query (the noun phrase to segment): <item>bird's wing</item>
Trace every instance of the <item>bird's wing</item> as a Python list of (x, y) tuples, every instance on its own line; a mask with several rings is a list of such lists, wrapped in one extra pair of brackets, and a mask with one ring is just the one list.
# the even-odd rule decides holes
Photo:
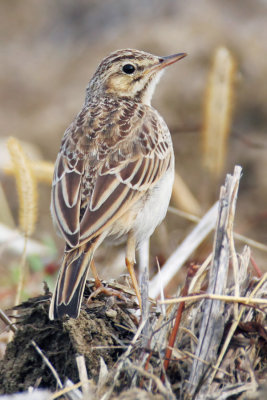
[(98, 236), (129, 209), (150, 188), (162, 177), (170, 166), (172, 155), (172, 147), (167, 126), (159, 116), (153, 110), (141, 113), (141, 117), (135, 118), (136, 111), (130, 120), (123, 112), (118, 113), (117, 118), (113, 117), (112, 124), (104, 120), (102, 131), (96, 137), (95, 148), (92, 144), (92, 139), (88, 139), (87, 156), (84, 151), (79, 159), (71, 160), (62, 150), (56, 164), (55, 176), (52, 193), (52, 212), (63, 236), (71, 247), (76, 247)]
[(56, 161), (52, 186), (51, 207), (51, 211), (54, 223), (67, 242), (71, 247), (79, 242), (80, 230), (80, 215), (81, 193), (81, 185), (84, 172), (84, 160), (78, 158), (74, 159), (70, 159), (70, 157), (61, 150)]

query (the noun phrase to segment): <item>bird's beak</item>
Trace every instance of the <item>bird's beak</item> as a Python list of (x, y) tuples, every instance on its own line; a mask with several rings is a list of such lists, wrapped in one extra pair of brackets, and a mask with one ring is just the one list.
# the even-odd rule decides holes
[(164, 57), (159, 57), (159, 62), (147, 68), (146, 73), (152, 72), (154, 71), (158, 71), (170, 65), (187, 56), (187, 53), (179, 53), (177, 54), (176, 54)]

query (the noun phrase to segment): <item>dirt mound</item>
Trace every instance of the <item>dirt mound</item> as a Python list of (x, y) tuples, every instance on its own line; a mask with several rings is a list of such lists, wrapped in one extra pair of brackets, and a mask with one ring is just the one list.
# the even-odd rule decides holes
[[(79, 377), (76, 360), (77, 354), (84, 354), (89, 378), (97, 379), (99, 375), (100, 357), (104, 360), (108, 369), (112, 368), (126, 345), (131, 341), (136, 325), (135, 319), (129, 310), (134, 307), (133, 302), (125, 303), (113, 297), (105, 297), (105, 301), (99, 299), (90, 304), (83, 306), (79, 319), (66, 319), (62, 321), (50, 321), (48, 315), (49, 299), (50, 295), (45, 295), (31, 299), (17, 307), (17, 324), (18, 329), (12, 342), (8, 344), (5, 357), (0, 363), (0, 393), (12, 393), (27, 390), (29, 386), (54, 389), (58, 386), (55, 378), (33, 346), (32, 341), (36, 343), (46, 356), (57, 372), (62, 383), (68, 378), (75, 383), (79, 381)], [(85, 294), (85, 300), (91, 292), (91, 288), (87, 287)]]

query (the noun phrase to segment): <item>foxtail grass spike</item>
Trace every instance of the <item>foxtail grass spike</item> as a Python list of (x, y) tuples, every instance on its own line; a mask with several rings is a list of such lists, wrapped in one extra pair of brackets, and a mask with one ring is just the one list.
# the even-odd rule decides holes
[(222, 174), (224, 167), (227, 153), (228, 139), (231, 127), (232, 119), (234, 84), (235, 71), (236, 67), (234, 59), (232, 55), (228, 49), (224, 47), (220, 47), (216, 50), (208, 82), (204, 112), (204, 120), (202, 133), (203, 151), (203, 158), (204, 164), (212, 176), (216, 178)]
[(12, 162), (14, 166), (14, 171), (16, 182), (19, 200), (19, 225), (20, 229), (24, 232), (25, 236), (30, 237), (33, 233), (35, 228), (37, 217), (37, 186), (35, 177), (29, 160), (25, 154), (18, 140), (12, 137), (8, 139), (7, 145), (11, 158)]
[[(51, 186), (53, 177), (54, 168), (54, 164), (48, 161), (29, 161), (34, 176), (38, 183), (45, 183)], [(9, 175), (14, 175), (15, 173), (15, 168), (13, 164), (9, 164), (4, 167), (4, 172)]]

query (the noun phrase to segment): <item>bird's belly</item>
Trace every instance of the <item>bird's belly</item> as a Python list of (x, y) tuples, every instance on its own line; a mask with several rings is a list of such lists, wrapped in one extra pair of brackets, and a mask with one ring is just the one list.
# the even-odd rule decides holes
[(153, 233), (155, 229), (163, 220), (166, 214), (172, 191), (174, 176), (174, 168), (170, 168), (154, 187), (142, 198), (136, 203), (129, 210), (113, 223), (107, 236), (105, 241), (108, 243), (119, 244), (123, 242), (127, 239), (127, 235), (131, 230), (135, 235), (138, 246), (145, 240), (149, 238)]
[(135, 236), (137, 240), (137, 244), (139, 245), (145, 240), (149, 238), (153, 233), (155, 229), (162, 221), (165, 217), (167, 211), (171, 196), (173, 184), (174, 176), (174, 169), (170, 168), (166, 173), (152, 189), (148, 195), (148, 198), (144, 202), (137, 215), (132, 230), (135, 232)]

